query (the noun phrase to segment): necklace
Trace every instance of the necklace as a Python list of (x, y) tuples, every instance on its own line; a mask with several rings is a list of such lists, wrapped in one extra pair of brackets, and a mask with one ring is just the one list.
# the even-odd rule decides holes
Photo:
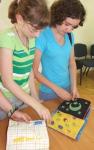
[(18, 37), (22, 44), (23, 45), (28, 49), (29, 49), (29, 42), (28, 38), (27, 38), (19, 33), (18, 28), (17, 30), (17, 26), (15, 26), (15, 31)]

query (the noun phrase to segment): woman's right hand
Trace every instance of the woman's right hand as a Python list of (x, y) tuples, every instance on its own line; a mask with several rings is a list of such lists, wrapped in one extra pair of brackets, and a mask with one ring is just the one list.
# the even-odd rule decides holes
[(26, 113), (22, 112), (18, 110), (16, 110), (11, 117), (12, 120), (16, 121), (25, 122), (29, 123), (31, 121), (31, 117)]

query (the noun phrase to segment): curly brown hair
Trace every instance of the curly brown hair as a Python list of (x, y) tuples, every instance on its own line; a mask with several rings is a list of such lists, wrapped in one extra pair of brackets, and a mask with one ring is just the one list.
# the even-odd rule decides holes
[(45, 0), (15, 0), (10, 4), (8, 14), (9, 19), (11, 19), (11, 23), (13, 24), (17, 22), (16, 18), (16, 14), (20, 14), (23, 17), (24, 21), (29, 22), (32, 24), (38, 25), (37, 26), (38, 28), (42, 28), (49, 24), (49, 13)]
[(80, 21), (79, 25), (82, 26), (83, 26), (83, 23), (85, 19), (86, 13), (85, 9), (81, 2), (78, 0), (58, 0), (54, 2), (51, 7), (50, 14), (50, 25), (52, 26), (56, 26), (57, 24), (61, 25), (64, 20), (68, 17), (72, 18), (73, 19), (80, 19)]

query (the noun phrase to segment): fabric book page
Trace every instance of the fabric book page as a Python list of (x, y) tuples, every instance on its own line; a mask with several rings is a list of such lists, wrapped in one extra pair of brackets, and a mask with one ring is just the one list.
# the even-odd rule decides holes
[(66, 100), (64, 101), (59, 105), (58, 110), (62, 111), (62, 112), (70, 114), (78, 118), (83, 119), (85, 118), (90, 108), (90, 104), (91, 104), (89, 100), (84, 99), (80, 98), (76, 98), (78, 99), (68, 101)]
[(62, 111), (58, 111), (54, 113), (52, 118), (53, 120), (50, 125), (49, 123), (48, 126), (64, 134), (65, 135), (69, 136), (71, 138), (76, 139), (77, 136), (80, 130), (84, 124), (84, 120), (73, 116), (69, 114), (61, 112)]
[(44, 120), (38, 120), (29, 122), (31, 123), (26, 123), (18, 122), (10, 120), (9, 123), (9, 125), (7, 133), (7, 143), (6, 150), (48, 150), (49, 148), (49, 140), (46, 124)]

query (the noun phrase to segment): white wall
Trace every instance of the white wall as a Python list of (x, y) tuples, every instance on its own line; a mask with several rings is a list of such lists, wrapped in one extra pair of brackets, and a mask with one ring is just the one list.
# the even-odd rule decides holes
[[(85, 43), (89, 46), (88, 47), (92, 44), (94, 43), (94, 32), (93, 28), (94, 24), (94, 10), (93, 12), (94, 8), (93, 9), (94, 5), (94, 0), (81, 0), (81, 1), (85, 7), (87, 12), (87, 15), (86, 20), (83, 27), (79, 27), (78, 29), (74, 31), (75, 38), (75, 42), (80, 42)], [(12, 0), (2, 0), (1, 4), (0, 5), (0, 30), (1, 30), (11, 25), (9, 20), (8, 19), (7, 14), (8, 10), (8, 6), (9, 4)], [(56, 1), (54, 0), (46, 0), (49, 6), (54, 2), (52, 1)]]
[(0, 7), (0, 31), (4, 29), (5, 28), (6, 28), (11, 25), (9, 20), (7, 16), (8, 16), (8, 7), (9, 3), (13, 0), (1, 0)]
[(86, 9), (87, 14), (85, 22), (83, 27), (80, 27), (76, 30), (74, 32), (76, 40), (76, 42), (81, 42), (85, 43), (89, 46), (92, 44), (94, 44), (94, 28), (93, 30), (94, 26), (93, 28), (94, 24), (94, 1), (92, 0), (81, 0), (81, 1), (85, 7)]

